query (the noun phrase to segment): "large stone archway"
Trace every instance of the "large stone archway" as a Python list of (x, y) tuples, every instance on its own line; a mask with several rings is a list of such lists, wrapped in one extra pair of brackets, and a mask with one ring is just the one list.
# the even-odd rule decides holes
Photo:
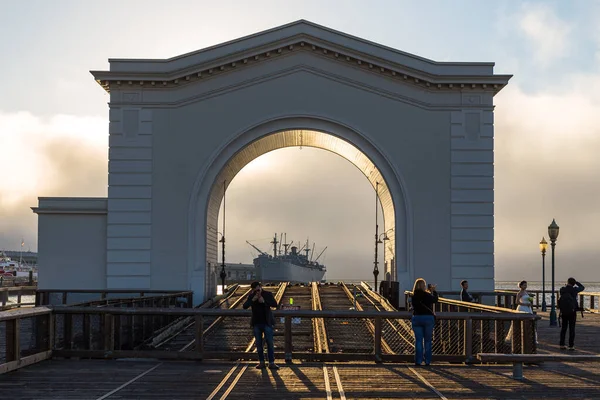
[(215, 154), (207, 169), (200, 172), (190, 202), (189, 247), (191, 251), (189, 264), (194, 266), (190, 278), (198, 290), (214, 291), (216, 282), (218, 246), (217, 219), (223, 196), (223, 183), (228, 186), (239, 171), (251, 161), (270, 151), (286, 147), (302, 146), (319, 148), (330, 151), (346, 159), (361, 171), (378, 192), (383, 214), (384, 224), (380, 233), (386, 232), (389, 240), (385, 245), (382, 277), (389, 273), (396, 279), (407, 280), (412, 276), (411, 247), (409, 241), (412, 236), (412, 224), (409, 199), (403, 187), (401, 175), (389, 161), (388, 157), (365, 136), (342, 124), (319, 117), (289, 116), (270, 120), (252, 127), (236, 136)]
[[(208, 264), (216, 261), (215, 238), (207, 234), (218, 213), (220, 191), (212, 190), (221, 180), (230, 181), (247, 161), (271, 149), (298, 144), (300, 130), (313, 145), (337, 152), (361, 167), (372, 184), (381, 178), (386, 229), (393, 224), (395, 245), (385, 251), (388, 262), (393, 251), (402, 289), (410, 287), (416, 275), (435, 281), (440, 289), (458, 289), (461, 279), (468, 279), (473, 290), (494, 290), (494, 219), (493, 98), (508, 82), (510, 76), (493, 74), (494, 63), (435, 62), (304, 21), (300, 21), (199, 51), (164, 60), (110, 59), (110, 71), (92, 71), (96, 80), (109, 94), (109, 186), (107, 199), (42, 198), (35, 212), (39, 213), (39, 258), (45, 269), (40, 274), (40, 288), (193, 289), (198, 303), (215, 291), (207, 278), (212, 272)], [(67, 243), (77, 242), (77, 252)]]

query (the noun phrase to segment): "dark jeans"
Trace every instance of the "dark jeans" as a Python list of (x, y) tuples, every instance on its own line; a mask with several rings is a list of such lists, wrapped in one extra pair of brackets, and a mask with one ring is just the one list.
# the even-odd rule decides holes
[(562, 327), (561, 325), (560, 340), (560, 346), (565, 346), (565, 338), (568, 327), (569, 331), (569, 347), (573, 347), (574, 345), (576, 320), (577, 314), (573, 313), (567, 315), (561, 314), (561, 321)]
[(267, 344), (267, 352), (269, 363), (274, 363), (274, 355), (273, 332), (273, 328), (265, 324), (256, 324), (253, 328), (256, 342), (256, 346), (259, 359), (261, 363), (265, 362), (264, 356), (263, 333), (264, 335), (264, 339)]
[(433, 315), (414, 315), (412, 318), (412, 327), (415, 337), (415, 363), (420, 365), (423, 361), (427, 364), (431, 364), (432, 354), (432, 339), (435, 322)]

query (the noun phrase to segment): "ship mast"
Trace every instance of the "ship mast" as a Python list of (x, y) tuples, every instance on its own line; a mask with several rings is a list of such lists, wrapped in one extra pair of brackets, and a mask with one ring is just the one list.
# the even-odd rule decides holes
[(284, 250), (284, 255), (287, 255), (288, 253), (288, 248), (291, 244), (292, 243), (287, 243), (287, 233), (284, 233), (284, 244), (283, 242)]
[(310, 252), (309, 245), (309, 240), (307, 237), (306, 246), (305, 244), (306, 248), (304, 250), (306, 253), (306, 257), (308, 260), (308, 256)]
[(280, 242), (277, 239), (277, 232), (276, 234), (275, 232), (273, 241), (269, 243), (273, 244), (274, 257), (277, 257), (277, 244)]

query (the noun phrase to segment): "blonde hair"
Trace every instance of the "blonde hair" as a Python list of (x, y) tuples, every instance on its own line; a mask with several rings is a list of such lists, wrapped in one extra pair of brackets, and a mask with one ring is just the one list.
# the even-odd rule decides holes
[(418, 290), (426, 291), (427, 287), (426, 285), (426, 281), (422, 278), (418, 278), (417, 280), (416, 278), (413, 288), (413, 293), (414, 293)]

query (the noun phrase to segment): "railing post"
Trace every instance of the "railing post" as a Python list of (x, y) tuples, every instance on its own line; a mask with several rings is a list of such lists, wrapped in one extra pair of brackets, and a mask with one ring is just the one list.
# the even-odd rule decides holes
[(63, 292), (62, 297), (62, 304), (65, 305), (67, 304), (68, 296), (68, 292), (64, 291), (66, 292)]
[(473, 356), (472, 350), (473, 336), (473, 328), (472, 321), (471, 317), (467, 317), (465, 321), (464, 347), (465, 363), (471, 363)]
[(535, 354), (535, 336), (534, 319), (530, 320), (522, 320), (523, 327), (522, 334), (522, 354)]
[(47, 350), (52, 350), (54, 349), (55, 327), (55, 316), (53, 312), (48, 313), (48, 346)]
[(114, 329), (115, 325), (114, 316), (111, 314), (104, 314), (104, 330), (103, 334), (104, 340), (104, 348), (105, 352), (110, 353), (114, 350), (115, 344)]
[(594, 310), (595, 308), (595, 297), (596, 296), (592, 295), (590, 297), (590, 310)]
[(381, 348), (382, 326), (382, 320), (380, 316), (376, 316), (378, 317), (375, 317), (375, 328), (374, 343), (374, 347), (375, 361), (379, 363), (382, 362), (381, 357)]
[(291, 317), (288, 315), (286, 315), (284, 321), (285, 330), (284, 337), (284, 341), (285, 363), (292, 362), (292, 335), (291, 328), (292, 330)]
[(203, 316), (201, 315), (196, 315), (195, 318), (195, 322), (196, 330), (195, 334), (196, 350), (198, 353), (203, 354), (204, 350), (203, 335), (204, 328), (203, 323)]
[(20, 319), (16, 318), (16, 319), (6, 321), (6, 362), (15, 361), (20, 360), (20, 343), (19, 341), (20, 337), (19, 333), (20, 329)]

